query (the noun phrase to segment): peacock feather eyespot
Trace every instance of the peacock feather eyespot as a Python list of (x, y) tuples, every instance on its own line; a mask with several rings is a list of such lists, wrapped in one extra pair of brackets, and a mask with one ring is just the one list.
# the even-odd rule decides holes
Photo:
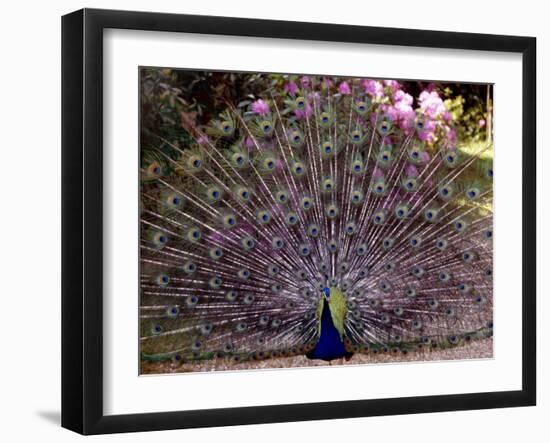
[(311, 248), (310, 245), (306, 244), (301, 244), (298, 249), (300, 255), (304, 257), (309, 256), (311, 252)]
[(262, 164), (263, 165), (263, 169), (267, 172), (271, 172), (275, 170), (277, 164), (277, 160), (273, 157), (268, 157), (266, 158), (265, 158)]
[(233, 214), (225, 214), (222, 219), (224, 227), (228, 228), (232, 228), (236, 226), (237, 224), (237, 219), (235, 215)]
[(382, 150), (379, 154), (377, 158), (377, 162), (379, 166), (385, 168), (389, 167), (392, 163), (393, 158), (392, 155), (391, 151), (387, 150)]
[(257, 217), (258, 221), (263, 225), (265, 225), (269, 224), (272, 218), (270, 211), (266, 210), (260, 210), (259, 212), (258, 210)]
[(387, 280), (381, 280), (378, 285), (379, 289), (384, 292), (386, 292), (390, 291), (391, 287), (391, 285), (389, 281)]
[(386, 215), (385, 211), (381, 210), (377, 210), (379, 211), (375, 211), (372, 216), (372, 222), (376, 225), (381, 225), (385, 223), (386, 219)]
[(247, 153), (243, 151), (238, 151), (231, 154), (231, 164), (235, 167), (239, 169), (241, 169), (248, 165), (249, 161), (249, 158)]
[(271, 276), (273, 276), (277, 275), (280, 271), (280, 267), (274, 264), (269, 264), (267, 267), (268, 274)]
[(382, 240), (382, 247), (387, 250), (391, 248), (394, 245), (395, 241), (394, 239), (390, 237), (387, 237)]
[(243, 299), (243, 303), (247, 305), (251, 305), (254, 302), (255, 298), (254, 294), (246, 294), (244, 298)]
[(461, 255), (462, 260), (466, 263), (470, 263), (473, 261), (474, 261), (476, 255), (475, 254), (473, 251), (464, 251)]
[(187, 307), (189, 308), (193, 308), (198, 304), (199, 298), (195, 295), (190, 295), (192, 296), (188, 296), (185, 301)]
[(450, 281), (452, 277), (450, 273), (446, 271), (441, 271), (438, 276), (439, 280), (444, 283)]
[(329, 127), (332, 123), (333, 119), (330, 113), (328, 112), (322, 112), (319, 117), (319, 123), (321, 127)]
[(461, 219), (459, 219), (455, 221), (453, 225), (455, 230), (459, 233), (461, 233), (465, 232), (467, 228), (467, 224), (465, 220)]
[(222, 192), (220, 188), (216, 186), (212, 186), (208, 188), (207, 189), (206, 194), (208, 199), (213, 202), (215, 202), (219, 201), (222, 197), (223, 196)]
[(444, 251), (447, 247), (448, 246), (448, 242), (446, 239), (440, 238), (436, 240), (435, 244), (437, 249), (441, 250), (439, 251)]
[(284, 242), (282, 238), (278, 236), (276, 236), (272, 238), (271, 245), (273, 249), (278, 250), (283, 248), (284, 246)]
[(242, 238), (240, 242), (242, 247), (245, 251), (249, 251), (253, 249), (255, 246), (255, 241), (253, 237), (251, 236), (244, 236), (246, 237)]
[(418, 179), (411, 177), (407, 177), (409, 178), (404, 178), (402, 182), (402, 188), (406, 191), (410, 193), (417, 191), (419, 187), (419, 183)]
[(328, 241), (327, 246), (329, 252), (334, 253), (338, 251), (339, 246), (337, 241), (333, 239), (332, 239)]
[(289, 138), (290, 142), (293, 147), (297, 148), (302, 146), (304, 139), (303, 135), (300, 131), (296, 130), (294, 132), (293, 130), (289, 136)]
[(389, 261), (384, 264), (384, 270), (389, 273), (393, 272), (396, 268), (396, 265), (394, 261)]
[(159, 324), (154, 324), (151, 329), (152, 334), (155, 335), (159, 335), (162, 331), (162, 326)]
[(306, 172), (306, 168), (304, 163), (298, 161), (294, 163), (292, 167), (292, 171), (294, 175), (295, 176), (299, 178), (305, 176)]
[(357, 246), (355, 250), (357, 255), (359, 256), (363, 256), (367, 253), (368, 249), (368, 247), (366, 243), (362, 243), (358, 245)]
[(202, 234), (201, 230), (197, 227), (193, 227), (188, 230), (188, 231), (186, 235), (187, 240), (193, 243), (196, 243), (201, 240), (202, 236)]
[(309, 225), (307, 230), (308, 236), (315, 238), (320, 234), (320, 229), (318, 225), (316, 224), (312, 224), (310, 225)]
[(394, 212), (396, 217), (401, 220), (406, 219), (409, 214), (410, 209), (408, 204), (400, 204), (396, 207)]
[(199, 326), (199, 330), (202, 335), (205, 336), (209, 335), (213, 330), (213, 326), (212, 323), (208, 322)]
[(298, 215), (297, 213), (293, 211), (289, 211), (285, 216), (285, 223), (289, 226), (293, 226), (297, 224), (298, 220)]
[(278, 328), (281, 324), (282, 323), (281, 319), (277, 318), (271, 321), (271, 327), (274, 328)]
[(178, 316), (179, 312), (179, 307), (177, 306), (172, 306), (167, 309), (166, 314), (169, 318), (170, 317), (174, 318)]
[(458, 156), (456, 151), (454, 150), (449, 150), (445, 152), (443, 152), (443, 161), (446, 166), (450, 168), (455, 168), (458, 164)]
[(233, 302), (237, 300), (238, 296), (238, 292), (235, 290), (227, 290), (225, 294), (225, 299), (230, 302)]
[(264, 136), (268, 136), (271, 135), (274, 129), (273, 123), (271, 121), (265, 120), (264, 120), (259, 125)]
[(489, 230), (485, 230), (483, 236), (487, 239), (492, 239), (493, 237), (493, 230), (491, 229), (487, 229)]
[(417, 319), (414, 319), (412, 323), (412, 328), (416, 330), (418, 330), (422, 328), (422, 321)]
[(333, 145), (330, 141), (325, 141), (320, 147), (322, 155), (326, 157), (330, 156), (335, 153), (335, 149)]
[(235, 129), (234, 125), (232, 121), (222, 121), (220, 125), (223, 134), (227, 136), (232, 135)]
[(406, 297), (412, 299), (416, 298), (417, 294), (416, 288), (410, 287), (406, 289), (405, 292)]
[(270, 320), (268, 315), (263, 314), (263, 315), (260, 316), (258, 322), (260, 326), (266, 326), (268, 325)]
[(325, 211), (326, 215), (329, 219), (333, 219), (337, 217), (339, 214), (339, 210), (337, 205), (333, 203), (332, 203), (327, 206)]
[(300, 110), (304, 110), (306, 107), (307, 103), (305, 98), (301, 96), (296, 98), (295, 103), (296, 108)]
[(306, 271), (302, 269), (299, 270), (295, 272), (297, 273), (295, 274), (298, 279), (303, 281), (308, 279), (308, 275)]
[(329, 193), (334, 191), (335, 189), (335, 183), (334, 179), (330, 176), (324, 178), (321, 182), (321, 187), (323, 191)]
[(163, 273), (163, 274), (158, 275), (155, 280), (158, 286), (164, 287), (167, 286), (170, 282), (170, 277), (166, 274)]
[(436, 222), (438, 218), (439, 210), (436, 208), (429, 208), (424, 211), (424, 217), (426, 221), (431, 222)]
[(221, 287), (222, 283), (222, 278), (218, 276), (214, 276), (216, 277), (211, 277), (209, 280), (209, 286), (213, 289), (217, 289)]
[(250, 201), (251, 195), (251, 190), (246, 187), (242, 186), (238, 186), (235, 191), (235, 194), (238, 200), (242, 202), (246, 202)]
[(409, 239), (409, 243), (411, 247), (416, 248), (422, 245), (422, 238), (416, 234)]
[(347, 223), (345, 227), (345, 233), (348, 235), (354, 235), (357, 231), (357, 226), (356, 222), (352, 221), (351, 221)]
[(197, 270), (197, 266), (194, 261), (188, 260), (190, 261), (186, 261), (183, 266), (183, 269), (186, 274), (190, 275), (194, 274)]
[(364, 198), (364, 194), (362, 190), (358, 189), (354, 189), (350, 194), (350, 197), (351, 203), (355, 205), (359, 205), (363, 202)]
[(430, 309), (434, 310), (438, 308), (439, 304), (438, 300), (432, 299), (428, 301), (428, 305)]
[(418, 278), (421, 278), (425, 273), (425, 271), (423, 267), (419, 266), (414, 266), (411, 271), (414, 276)]
[(356, 129), (352, 131), (351, 132), (349, 136), (350, 141), (355, 145), (361, 145), (365, 140), (365, 136), (361, 130), (362, 129)]
[(448, 184), (447, 184), (440, 186), (438, 190), (438, 196), (443, 200), (447, 201), (451, 199), (453, 197), (454, 191), (452, 186)]
[(289, 200), (289, 196), (288, 191), (284, 190), (278, 190), (275, 195), (275, 197), (276, 201), (280, 204), (287, 204)]
[(250, 276), (250, 272), (248, 269), (244, 268), (243, 268), (239, 270), (237, 274), (238, 278), (242, 280), (247, 280)]
[(369, 108), (369, 104), (367, 102), (363, 101), (359, 101), (355, 102), (355, 109), (358, 114), (362, 116), (366, 114)]
[(476, 187), (470, 187), (470, 188), (466, 190), (466, 195), (469, 200), (475, 200), (479, 197), (481, 193), (479, 189)]
[(461, 283), (458, 285), (458, 289), (460, 293), (464, 295), (469, 293), (472, 289), (472, 286), (466, 283)]
[(313, 206), (313, 201), (311, 197), (309, 196), (303, 196), (300, 200), (300, 208), (306, 211), (312, 208)]
[(372, 185), (371, 189), (374, 195), (380, 197), (385, 195), (387, 187), (386, 183), (384, 179), (377, 179)]
[(378, 123), (377, 129), (380, 135), (385, 136), (389, 135), (392, 131), (393, 126), (390, 120), (383, 119), (379, 124)]
[(152, 241), (157, 248), (162, 248), (167, 244), (168, 240), (168, 238), (166, 234), (162, 232), (157, 232), (152, 233)]

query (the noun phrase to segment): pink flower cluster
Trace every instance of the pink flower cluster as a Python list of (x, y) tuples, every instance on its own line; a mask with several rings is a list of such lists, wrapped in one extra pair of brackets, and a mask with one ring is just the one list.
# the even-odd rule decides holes
[[(402, 89), (402, 85), (397, 80), (386, 80), (364, 79), (359, 82), (367, 96), (372, 100), (375, 111), (377, 108), (381, 113), (372, 113), (371, 118), (372, 124), (379, 120), (381, 114), (390, 119), (394, 124), (407, 133), (412, 133), (416, 128), (415, 123), (421, 118), (423, 127), (418, 129), (418, 135), (421, 140), (431, 144), (437, 140), (445, 140), (451, 147), (456, 141), (456, 131), (451, 127), (453, 118), (442, 99), (437, 92), (433, 84), (427, 86), (418, 97), (416, 108), (414, 98)], [(313, 87), (314, 83), (310, 77), (304, 75), (295, 81), (286, 82), (283, 89), (292, 96), (296, 96), (301, 88), (306, 89)], [(350, 80), (343, 80), (333, 85), (332, 80), (324, 78), (320, 85), (325, 89), (333, 87), (340, 95), (351, 95), (352, 91)], [(315, 100), (313, 96), (318, 93), (314, 92), (307, 95), (307, 102), (304, 109), (297, 109), (293, 112), (298, 119), (304, 119), (313, 116), (313, 106), (319, 104), (319, 100)], [(486, 122), (480, 121), (478, 126), (482, 127)], [(258, 105), (260, 111), (264, 109)]]
[(446, 107), (443, 101), (437, 92), (433, 90), (430, 91), (426, 90), (419, 95), (419, 111), (424, 120), (424, 128), (419, 134), (420, 139), (431, 143), (435, 140), (437, 129), (441, 130), (448, 142), (452, 143), (456, 142), (456, 132), (447, 124), (452, 122), (452, 116)]
[(251, 108), (252, 112), (253, 112), (258, 115), (263, 116), (268, 115), (270, 112), (269, 104), (263, 100), (262, 99), (258, 99), (252, 103)]

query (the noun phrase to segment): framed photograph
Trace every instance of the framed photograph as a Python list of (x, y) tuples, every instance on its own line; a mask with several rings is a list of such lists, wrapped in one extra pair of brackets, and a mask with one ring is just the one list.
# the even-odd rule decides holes
[(62, 167), (63, 177), (62, 426), (80, 433), (93, 434), (535, 405), (536, 397), (535, 180), (535, 38), (231, 18), (84, 9), (62, 17)]

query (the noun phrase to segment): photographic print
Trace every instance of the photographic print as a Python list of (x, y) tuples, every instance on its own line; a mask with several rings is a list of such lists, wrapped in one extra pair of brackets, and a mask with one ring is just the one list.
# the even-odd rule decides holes
[(488, 84), (270, 73), (223, 72), (142, 66), (139, 70), (140, 126), (139, 199), (140, 248), (139, 343), (140, 374), (148, 374), (404, 362), (493, 358), (493, 86)]

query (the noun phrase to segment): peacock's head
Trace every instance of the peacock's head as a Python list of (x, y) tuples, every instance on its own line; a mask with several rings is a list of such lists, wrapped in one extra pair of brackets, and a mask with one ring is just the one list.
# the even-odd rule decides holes
[(323, 290), (324, 296), (327, 301), (330, 301), (330, 288), (326, 287)]

